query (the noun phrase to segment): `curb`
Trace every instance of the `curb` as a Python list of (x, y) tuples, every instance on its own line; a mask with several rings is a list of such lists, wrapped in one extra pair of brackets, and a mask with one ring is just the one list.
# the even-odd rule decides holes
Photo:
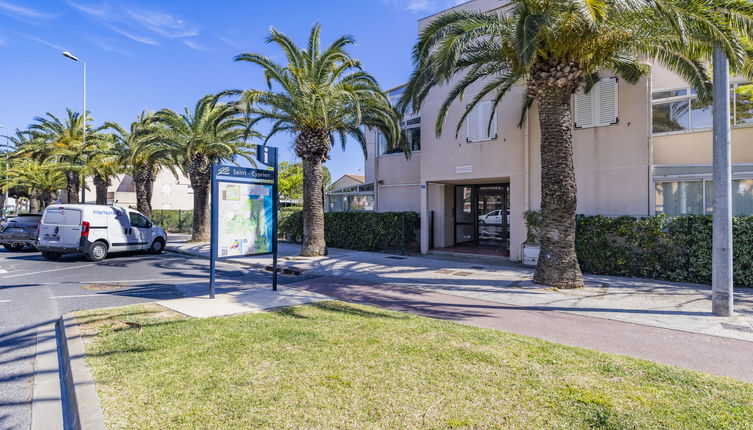
[(64, 387), (61, 391), (63, 392), (66, 428), (88, 430), (106, 430), (105, 420), (96, 391), (93, 378), (85, 361), (85, 350), (78, 326), (75, 322), (75, 317), (71, 314), (64, 314), (56, 324), (59, 343), (60, 370)]
[(66, 429), (63, 404), (63, 396), (61, 388), (61, 374), (59, 364), (59, 356), (57, 324), (52, 322), (39, 328), (36, 334), (36, 344), (34, 361), (32, 397), (31, 402), (31, 430)]
[[(231, 262), (231, 263), (260, 269), (272, 273), (273, 269), (272, 265), (268, 264), (251, 263), (240, 260), (232, 259), (226, 259), (225, 262)], [(168, 246), (165, 246), (164, 251), (191, 257), (209, 260), (209, 257), (196, 252), (182, 250)], [(295, 276), (302, 276), (307, 270), (282, 265), (278, 263), (278, 273)]]

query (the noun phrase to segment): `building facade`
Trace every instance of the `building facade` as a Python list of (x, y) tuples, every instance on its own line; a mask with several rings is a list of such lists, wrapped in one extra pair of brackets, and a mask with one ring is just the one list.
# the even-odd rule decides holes
[[(438, 111), (451, 85), (445, 87), (432, 89), (421, 109), (405, 118), (402, 125), (414, 150), (410, 158), (386, 147), (378, 132), (369, 132), (366, 183), (374, 183), (375, 211), (414, 210), (421, 214), (421, 250), (472, 248), (519, 260), (526, 233), (523, 215), (528, 209), (539, 210), (541, 193), (538, 113), (535, 105), (519, 125), (524, 85), (517, 86), (498, 105), (491, 129), (486, 128), (491, 111), (491, 98), (479, 104), (468, 117), (456, 138), (455, 129), (466, 105), (458, 101), (450, 109), (441, 136), (433, 132)], [(647, 62), (651, 73), (635, 84), (626, 83), (607, 70), (601, 72), (599, 82), (589, 94), (581, 92), (573, 97), (573, 137), (575, 170), (578, 192), (578, 214), (634, 215), (710, 213), (712, 145), (710, 104), (700, 103), (687, 83), (661, 66)], [(753, 85), (735, 79), (729, 94), (733, 108), (732, 150), (735, 214), (753, 214), (753, 126)], [(504, 12), (504, 2), (497, 0), (473, 0), (452, 9), (494, 12)], [(434, 15), (418, 21), (419, 31), (433, 19)], [(390, 97), (398, 99), (403, 87), (390, 90)], [(480, 89), (481, 82), (466, 95)]]
[[(172, 209), (189, 210), (193, 209), (193, 191), (188, 178), (181, 174), (177, 177), (170, 171), (162, 168), (156, 176), (152, 197), (152, 210)], [(120, 174), (113, 178), (107, 193), (107, 204), (136, 208), (136, 191), (134, 182), (130, 175)], [(87, 178), (88, 188), (86, 195), (86, 203), (94, 204), (96, 200), (95, 188), (91, 178)]]

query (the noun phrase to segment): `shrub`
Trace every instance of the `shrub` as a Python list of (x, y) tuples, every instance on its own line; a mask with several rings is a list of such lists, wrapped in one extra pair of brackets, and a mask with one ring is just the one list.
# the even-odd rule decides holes
[[(329, 247), (369, 251), (400, 250), (418, 250), (418, 231), (420, 223), (420, 216), (415, 212), (326, 212), (325, 217), (325, 239)], [(279, 226), (281, 235), (288, 236), (294, 241), (302, 241), (303, 233), (303, 215), (301, 211), (289, 213), (283, 220), (281, 215)]]
[(526, 243), (530, 245), (540, 245), (541, 224), (541, 220), (540, 211), (529, 210), (524, 213), (524, 218), (527, 231)]
[(151, 219), (154, 224), (161, 226), (166, 232), (188, 233), (192, 233), (193, 210), (153, 210)]
[[(638, 218), (627, 216), (614, 218), (598, 216), (581, 216), (577, 217), (576, 250), (582, 270), (586, 273), (648, 278), (709, 284), (711, 280), (712, 228), (711, 216), (693, 215), (670, 218), (663, 215)], [(734, 262), (734, 281), (736, 286), (753, 287), (753, 217), (738, 217), (733, 220)]]

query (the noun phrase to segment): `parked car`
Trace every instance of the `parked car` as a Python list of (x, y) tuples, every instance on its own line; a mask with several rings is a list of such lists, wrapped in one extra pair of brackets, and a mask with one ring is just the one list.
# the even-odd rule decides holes
[[(479, 224), (502, 224), (502, 210), (495, 210), (486, 214), (479, 216)], [(506, 212), (506, 221), (509, 226), (510, 219), (509, 208)]]
[(17, 216), (9, 219), (0, 228), (0, 243), (6, 249), (12, 251), (18, 251), (27, 246), (36, 247), (36, 242), (38, 229), (42, 215), (40, 214), (21, 214)]
[(85, 254), (90, 261), (101, 261), (111, 252), (130, 251), (147, 251), (154, 254), (162, 253), (168, 237), (162, 228), (153, 224), (147, 217), (135, 210), (113, 206), (95, 205), (63, 204), (48, 206), (45, 210), (40, 224), (37, 248), (46, 259), (55, 260), (64, 254)]

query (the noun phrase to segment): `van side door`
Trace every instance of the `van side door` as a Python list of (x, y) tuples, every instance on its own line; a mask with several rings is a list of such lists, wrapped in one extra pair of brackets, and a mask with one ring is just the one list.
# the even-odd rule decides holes
[(140, 250), (147, 249), (151, 243), (151, 222), (146, 217), (139, 213), (134, 211), (129, 211), (129, 218), (133, 233), (131, 237), (132, 242), (128, 243), (131, 245), (129, 249), (136, 250)]
[(114, 208), (115, 212), (115, 216), (108, 219), (108, 237), (113, 251), (124, 251), (129, 249), (130, 233), (131, 227), (128, 215), (125, 210), (118, 208)]

